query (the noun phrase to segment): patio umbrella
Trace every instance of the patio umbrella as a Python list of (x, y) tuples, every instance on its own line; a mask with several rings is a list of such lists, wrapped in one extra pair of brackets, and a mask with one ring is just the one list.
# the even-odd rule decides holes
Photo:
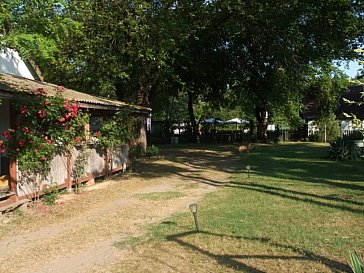
[(249, 121), (237, 118), (234, 118), (229, 120), (225, 122), (223, 123), (225, 124), (249, 124)]
[(224, 122), (220, 120), (213, 118), (208, 118), (210, 119), (205, 119), (203, 123), (208, 124), (215, 124), (220, 125), (224, 124)]

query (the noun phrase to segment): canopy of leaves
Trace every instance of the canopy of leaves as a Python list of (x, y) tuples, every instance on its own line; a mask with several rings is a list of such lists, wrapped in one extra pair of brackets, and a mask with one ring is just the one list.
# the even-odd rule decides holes
[[(175, 96), (180, 92), (187, 93), (193, 102), (206, 101), (215, 106), (240, 106), (244, 112), (269, 111), (271, 117), (281, 117), (291, 123), (296, 123), (302, 99), (309, 87), (320, 85), (321, 94), (325, 94), (325, 88), (335, 89), (335, 83), (328, 83), (333, 77), (323, 79), (320, 74), (332, 60), (348, 59), (354, 56), (354, 50), (363, 42), (363, 5), (361, 1), (338, 0), (292, 1), (274, 0), (241, 1), (233, 0), (197, 1), (193, 0), (179, 1), (162, 0), (152, 1), (136, 0), (126, 1), (73, 1), (59, 0), (43, 1), (5, 0), (0, 3), (0, 24), (2, 45), (14, 46), (25, 56), (32, 56), (41, 67), (46, 80), (94, 94), (121, 99), (139, 104), (150, 105), (157, 109), (169, 108), (169, 96)], [(316, 68), (319, 76), (312, 77), (312, 67)], [(331, 93), (326, 93), (326, 99), (331, 100)]]

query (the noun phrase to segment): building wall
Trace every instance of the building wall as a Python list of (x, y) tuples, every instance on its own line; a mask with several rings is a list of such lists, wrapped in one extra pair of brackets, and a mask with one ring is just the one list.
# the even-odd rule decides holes
[(22, 77), (29, 79), (34, 80), (34, 78), (31, 73), (24, 61), (21, 58), (17, 52), (11, 49), (7, 48), (4, 48), (6, 49), (0, 51), (0, 73), (9, 74)]
[[(68, 177), (72, 177), (72, 169), (73, 163), (79, 152), (75, 149), (72, 153), (72, 157), (68, 159), (67, 157), (59, 155), (54, 158), (52, 162), (51, 171), (47, 178), (47, 180), (42, 183), (44, 187), (48, 187), (56, 185), (60, 188), (65, 188), (72, 185), (72, 181), (67, 181)], [(83, 181), (87, 181), (105, 175), (105, 155), (102, 149), (101, 150), (92, 146), (87, 150), (88, 156), (87, 165), (85, 169), (85, 175), (80, 179)], [(127, 168), (129, 147), (127, 144), (122, 144), (118, 151), (115, 154), (113, 161), (113, 172)], [(30, 197), (33, 191), (31, 187), (29, 187), (29, 183), (25, 183), (25, 179), (20, 172), (17, 172), (17, 193), (19, 197)], [(69, 170), (67, 166), (70, 166)], [(68, 165), (68, 160), (70, 161)]]

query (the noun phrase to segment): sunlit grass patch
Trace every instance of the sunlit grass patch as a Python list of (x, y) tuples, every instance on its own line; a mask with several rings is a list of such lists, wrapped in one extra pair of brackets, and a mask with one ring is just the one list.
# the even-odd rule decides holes
[[(364, 254), (364, 201), (363, 197), (364, 185), (364, 169), (363, 161), (335, 162), (326, 159), (327, 145), (297, 144), (281, 145), (262, 145), (241, 156), (241, 170), (234, 173), (230, 182), (216, 192), (209, 194), (198, 206), (198, 219), (201, 232), (196, 234), (192, 214), (187, 212), (168, 219), (168, 221), (152, 227), (150, 231), (155, 240), (174, 244), (182, 249), (195, 252), (195, 262), (205, 263), (206, 259), (216, 261), (222, 268), (219, 272), (226, 270), (240, 270), (248, 272), (344, 272), (350, 270), (347, 262), (349, 249), (354, 249), (360, 253)], [(249, 164), (251, 169), (249, 178), (246, 168)]]
[(167, 192), (158, 192), (144, 193), (132, 195), (136, 198), (142, 200), (160, 201), (183, 197), (184, 195), (183, 193), (175, 191), (169, 191)]

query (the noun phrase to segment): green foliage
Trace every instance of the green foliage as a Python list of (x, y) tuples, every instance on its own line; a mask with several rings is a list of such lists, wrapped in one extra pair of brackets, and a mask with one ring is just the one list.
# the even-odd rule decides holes
[(121, 110), (112, 116), (106, 117), (103, 120), (102, 125), (99, 131), (99, 142), (104, 148), (109, 149), (113, 152), (119, 146), (129, 140), (133, 137), (132, 131), (134, 124), (134, 120), (129, 114), (129, 110)]
[(87, 163), (89, 158), (88, 147), (87, 143), (82, 143), (82, 144), (75, 146), (77, 155), (73, 162), (72, 167), (72, 178), (74, 179), (75, 183), (75, 192), (79, 194), (79, 189), (80, 183), (79, 179), (85, 175)]
[(350, 58), (355, 55), (352, 50), (363, 37), (362, 27), (363, 7), (360, 1), (318, 0), (313, 2), (299, 1), (292, 3), (288, 1), (259, 0), (242, 4), (232, 0), (200, 1), (95, 1), (75, 1), (55, 0), (45, 1), (29, 0), (26, 5), (21, 0), (4, 0), (0, 5), (0, 20), (3, 35), (0, 39), (4, 45), (16, 47), (24, 56), (31, 56), (39, 65), (47, 81), (60, 82), (75, 89), (139, 104), (169, 109), (169, 98), (181, 92), (188, 95), (189, 115), (192, 126), (196, 121), (192, 106), (204, 101), (211, 102), (216, 109), (220, 106), (240, 107), (251, 116), (255, 116), (260, 129), (265, 119), (259, 119), (262, 113), (269, 112), (269, 119), (283, 121), (293, 127), (298, 127), (300, 122), (298, 114), (303, 96), (310, 86), (319, 91), (316, 98), (325, 113), (334, 106), (337, 93), (341, 88), (340, 75), (329, 66), (332, 60)]
[(159, 155), (159, 148), (157, 146), (153, 145), (149, 146), (147, 146), (146, 149), (145, 156), (149, 158), (154, 157), (160, 156)]
[(328, 65), (320, 68), (316, 67), (312, 68), (307, 95), (308, 98), (314, 102), (314, 105), (316, 114), (315, 119), (322, 120), (328, 117), (331, 118), (330, 116), (338, 107), (340, 98), (342, 94), (348, 92), (348, 83), (347, 76), (341, 72), (337, 68), (332, 65)]
[(135, 126), (135, 122), (134, 118), (130, 116), (128, 110), (121, 110), (113, 115), (108, 117), (104, 117), (101, 128), (98, 133), (98, 144), (107, 151), (108, 155), (109, 172), (111, 172), (113, 165), (113, 161), (114, 155), (119, 149), (122, 143), (124, 143), (133, 138), (133, 131)]
[(18, 168), (21, 173), (20, 184), (27, 188), (32, 192), (36, 193), (37, 200), (42, 189), (42, 184), (50, 171), (53, 158), (58, 154), (69, 154), (74, 146), (86, 141), (86, 137), (85, 126), (88, 122), (88, 115), (81, 112), (79, 108), (80, 105), (73, 100), (64, 99), (61, 94), (63, 87), (58, 87), (58, 93), (54, 96), (48, 96), (46, 89), (38, 89), (31, 95), (20, 95), (13, 98), (12, 102), (15, 112), (15, 128), (1, 132), (5, 139), (1, 146), (1, 153), (7, 153), (10, 158), (18, 161)]
[(331, 142), (335, 140), (340, 136), (341, 132), (340, 126), (338, 121), (336, 120), (336, 116), (332, 113), (327, 116), (324, 116), (315, 122), (319, 130), (316, 134), (316, 141), (321, 142), (325, 142), (325, 132), (326, 134), (326, 140), (327, 142)]
[(58, 197), (59, 191), (58, 193), (58, 188), (56, 183), (51, 183), (51, 186), (44, 190), (43, 200), (46, 205), (50, 206), (54, 206)]
[(350, 260), (351, 262), (350, 266), (353, 272), (354, 273), (364, 273), (364, 268), (361, 260), (358, 254), (354, 251), (350, 250), (349, 252), (350, 256)]
[(145, 156), (145, 153), (143, 145), (139, 144), (131, 146), (129, 152), (132, 159), (137, 161), (138, 160)]
[(49, 172), (51, 161), (56, 153), (67, 153), (72, 146), (86, 140), (84, 125), (88, 123), (88, 116), (79, 110), (79, 103), (63, 98), (61, 94), (62, 86), (56, 96), (48, 96), (46, 90), (42, 89), (37, 89), (31, 97), (20, 95), (13, 99), (13, 105), (16, 113), (15, 120), (15, 128), (3, 132), (2, 135), (6, 138), (1, 147), (3, 153), (6, 151), (9, 156), (13, 158), (18, 158), (18, 165), (20, 171), (40, 172), (43, 176)]
[(361, 153), (360, 150), (354, 142), (354, 141), (340, 137), (334, 141), (330, 143), (330, 147), (328, 151), (328, 155), (329, 159), (338, 160), (357, 160), (360, 156)]

